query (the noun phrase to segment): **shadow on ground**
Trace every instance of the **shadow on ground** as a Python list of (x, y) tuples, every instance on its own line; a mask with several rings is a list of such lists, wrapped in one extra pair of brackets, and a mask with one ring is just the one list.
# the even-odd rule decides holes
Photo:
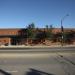
[(0, 74), (5, 75), (11, 75), (11, 74), (1, 69), (0, 70)]
[[(52, 74), (41, 71), (31, 68), (29, 69), (31, 70), (24, 75), (55, 75), (53, 74)], [(1, 69), (0, 70), (0, 74), (5, 75), (13, 75)]]
[(53, 74), (52, 74), (41, 71), (31, 68), (30, 67), (30, 71), (25, 74), (28, 75), (55, 75)]

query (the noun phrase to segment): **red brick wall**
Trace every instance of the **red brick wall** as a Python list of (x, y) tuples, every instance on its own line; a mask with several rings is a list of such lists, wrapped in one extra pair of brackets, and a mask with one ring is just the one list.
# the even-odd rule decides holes
[[(18, 32), (22, 29), (0, 29), (0, 36), (7, 35), (18, 35)], [(4, 45), (9, 43), (9, 38), (11, 42), (11, 38), (9, 37), (0, 37), (0, 45)], [(52, 32), (54, 33), (61, 32), (61, 29), (57, 28), (55, 30), (54, 28)], [(75, 29), (65, 29), (65, 31), (71, 31), (71, 30), (75, 31)]]
[(21, 29), (0, 29), (0, 35), (18, 35), (18, 31)]
[(0, 38), (0, 45), (4, 45), (9, 44), (9, 39), (10, 39), (11, 42), (11, 39), (9, 38), (7, 37), (3, 38)]

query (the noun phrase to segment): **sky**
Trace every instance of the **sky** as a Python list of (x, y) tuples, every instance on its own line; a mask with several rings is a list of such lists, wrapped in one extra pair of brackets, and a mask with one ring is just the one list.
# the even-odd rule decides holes
[[(61, 21), (62, 19), (62, 24), (64, 28), (75, 28), (75, 0), (0, 0), (0, 28), (24, 28), (28, 25), (32, 23), (34, 23), (36, 28), (39, 27), (37, 28), (42, 28), (46, 26), (47, 25), (52, 25), (53, 27), (60, 28), (61, 26)], [(69, 16), (65, 16), (68, 14), (69, 14)]]

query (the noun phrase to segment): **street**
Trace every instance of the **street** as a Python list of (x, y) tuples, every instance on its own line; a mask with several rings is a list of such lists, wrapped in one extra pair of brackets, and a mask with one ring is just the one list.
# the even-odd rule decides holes
[[(34, 51), (35, 49), (34, 50), (30, 49), (32, 51), (27, 52), (29, 51), (24, 52), (26, 51), (21, 52), (23, 51), (18, 52), (18, 50), (13, 51), (15, 52), (7, 50), (7, 52), (5, 51), (4, 53), (1, 49), (0, 52), (1, 50), (0, 55), (0, 75), (75, 75), (75, 51), (73, 51), (69, 50), (71, 49), (70, 47), (68, 52), (68, 49), (64, 48), (64, 51), (59, 51), (58, 52), (58, 48), (56, 52), (52, 47), (51, 53), (50, 50), (51, 49), (37, 49), (39, 51)], [(53, 53), (52, 51), (53, 49), (54, 51)], [(61, 49), (63, 50), (63, 48)], [(72, 49), (74, 50), (74, 48)], [(44, 50), (44, 52), (42, 51)], [(45, 51), (47, 50), (47, 52)]]

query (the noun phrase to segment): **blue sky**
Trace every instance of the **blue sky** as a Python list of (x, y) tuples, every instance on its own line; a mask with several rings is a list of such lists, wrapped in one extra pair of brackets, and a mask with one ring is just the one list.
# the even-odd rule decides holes
[(29, 24), (33, 22), (35, 23), (36, 27), (45, 27), (45, 25), (51, 25), (51, 24), (55, 27), (60, 27), (61, 19), (67, 14), (69, 14), (69, 16), (65, 17), (65, 19), (63, 21), (63, 26), (66, 28), (75, 28), (75, 0), (0, 0), (0, 28), (23, 28), (27, 26)]

